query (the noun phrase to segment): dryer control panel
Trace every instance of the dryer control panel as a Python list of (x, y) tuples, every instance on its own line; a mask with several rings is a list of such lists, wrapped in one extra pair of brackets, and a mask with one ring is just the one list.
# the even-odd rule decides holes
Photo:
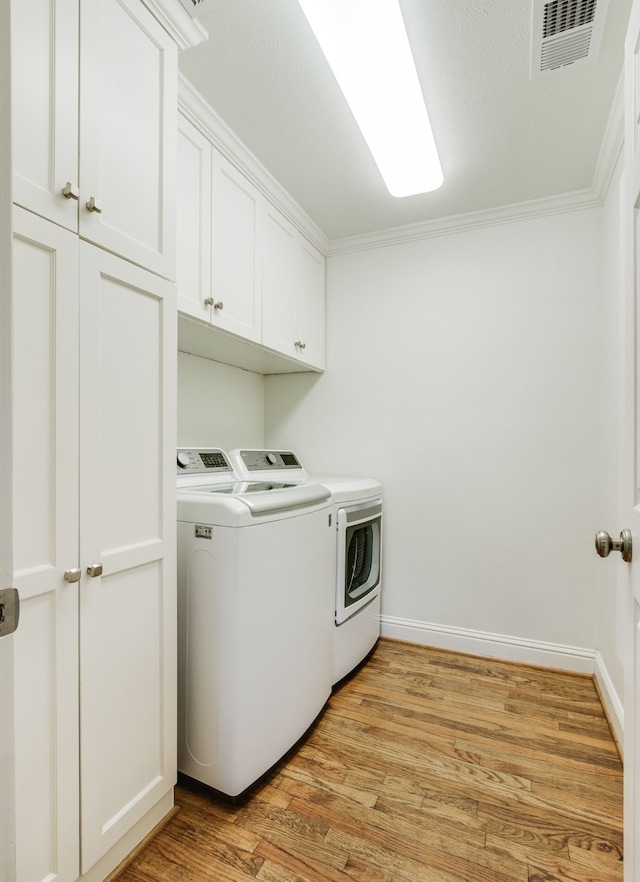
[(198, 473), (217, 474), (228, 474), (233, 477), (233, 470), (224, 452), (217, 448), (178, 448), (177, 453), (177, 474), (194, 474)]

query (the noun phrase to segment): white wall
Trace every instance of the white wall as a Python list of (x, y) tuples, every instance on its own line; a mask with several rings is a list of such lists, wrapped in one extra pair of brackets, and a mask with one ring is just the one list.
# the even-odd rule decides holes
[(264, 447), (264, 378), (260, 375), (196, 356), (178, 352), (178, 446), (208, 446), (219, 447), (226, 451), (238, 447)]
[(524, 644), (595, 649), (603, 568), (593, 549), (593, 534), (601, 527), (601, 425), (600, 270), (601, 230), (599, 210), (591, 209), (528, 220), (328, 258), (327, 371), (323, 376), (295, 375), (266, 378), (266, 442), (296, 449), (309, 471), (374, 475), (385, 484), (385, 520), (383, 617), (433, 625), (442, 631), (504, 635)]

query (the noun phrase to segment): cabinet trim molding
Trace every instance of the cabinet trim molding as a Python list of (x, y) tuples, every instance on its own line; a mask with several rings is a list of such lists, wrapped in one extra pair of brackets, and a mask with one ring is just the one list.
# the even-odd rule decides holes
[(178, 110), (207, 137), (211, 142), (298, 230), (322, 255), (326, 256), (329, 240), (245, 145), (213, 109), (206, 100), (183, 75), (179, 73), (178, 86)]
[(187, 49), (198, 45), (208, 39), (209, 33), (201, 23), (191, 18), (185, 9), (175, 0), (141, 0), (154, 15), (170, 35), (180, 49)]

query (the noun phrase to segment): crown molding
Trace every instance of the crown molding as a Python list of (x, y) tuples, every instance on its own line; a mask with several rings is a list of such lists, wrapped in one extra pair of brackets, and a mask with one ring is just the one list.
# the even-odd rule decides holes
[(267, 170), (229, 127), (217, 114), (206, 100), (184, 76), (180, 73), (178, 84), (178, 110), (202, 132), (220, 152), (289, 220), (307, 240), (325, 256), (329, 245), (329, 239)]
[(210, 35), (201, 23), (192, 18), (178, 0), (142, 0), (145, 4), (171, 36), (180, 49), (187, 49), (206, 41)]
[(447, 217), (330, 241), (327, 253), (330, 256), (390, 246), (492, 226), (554, 214), (600, 206), (600, 201), (591, 189), (587, 189), (557, 196)]
[(406, 243), (496, 225), (528, 220), (555, 214), (599, 207), (604, 203), (613, 174), (624, 144), (624, 95), (623, 78), (621, 76), (603, 139), (591, 188), (495, 208), (462, 214), (330, 241), (327, 251), (328, 256), (343, 254)]

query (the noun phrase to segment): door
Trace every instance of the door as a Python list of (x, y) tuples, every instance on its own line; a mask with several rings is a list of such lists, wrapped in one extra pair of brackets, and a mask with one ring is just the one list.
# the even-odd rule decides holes
[(300, 355), (301, 360), (320, 369), (325, 368), (325, 259), (315, 248), (302, 237), (300, 237), (301, 242), (299, 254), (298, 307), (297, 323), (298, 337), (303, 345)]
[(78, 577), (78, 236), (18, 207), (14, 211), (13, 286), (14, 390), (13, 521), (14, 584), (21, 597), (20, 626), (15, 636), (16, 830), (18, 882), (73, 882), (78, 876), (78, 627), (78, 581), (67, 581)]
[(175, 285), (87, 243), (80, 242), (80, 566), (83, 574), (80, 592), (80, 640), (81, 868), (83, 874), (173, 786), (176, 779), (176, 593), (175, 430), (177, 338)]
[(297, 335), (297, 271), (297, 231), (274, 207), (267, 203), (264, 211), (263, 232), (262, 287), (262, 344), (295, 359), (299, 353), (296, 345)]
[(177, 189), (177, 266), (178, 310), (204, 321), (211, 321), (212, 304), (205, 302), (211, 300), (211, 175), (212, 148), (210, 143), (200, 131), (180, 113), (178, 119), (178, 157), (179, 185)]
[[(14, 188), (13, 197), (15, 202), (71, 230), (78, 231), (78, 31), (79, 24), (78, 0), (12, 0), (12, 104)], [(71, 186), (66, 199), (62, 193), (68, 182)]]
[[(5, 119), (0, 131), (0, 589), (12, 587), (12, 543), (11, 488), (12, 456), (11, 417), (12, 348), (11, 339), (11, 131), (10, 120)], [(0, 721), (0, 879), (9, 881), (15, 879), (14, 751), (13, 698), (13, 654), (14, 635), (0, 637), (0, 693), (4, 700)], [(0, 3), (0, 106), (7, 108), (10, 100), (9, 87), (10, 80), (9, 9), (8, 3)]]
[(212, 160), (212, 323), (222, 329), (259, 343), (261, 339), (260, 252), (260, 214), (262, 207), (262, 197), (258, 191), (227, 159), (214, 149)]
[(140, 0), (81, 0), (80, 115), (80, 235), (166, 278), (175, 279), (175, 171), (177, 104), (177, 47), (169, 35)]
[(626, 570), (628, 608), (626, 617), (628, 634), (625, 668), (624, 739), (625, 769), (625, 881), (636, 882), (640, 877), (640, 777), (638, 766), (640, 759), (640, 371), (640, 82), (640, 0), (634, 0), (625, 47), (625, 179), (623, 183), (623, 197), (625, 276), (626, 377), (624, 402), (626, 451), (624, 470), (623, 509), (625, 517), (624, 527), (631, 529), (635, 547), (633, 560)]

